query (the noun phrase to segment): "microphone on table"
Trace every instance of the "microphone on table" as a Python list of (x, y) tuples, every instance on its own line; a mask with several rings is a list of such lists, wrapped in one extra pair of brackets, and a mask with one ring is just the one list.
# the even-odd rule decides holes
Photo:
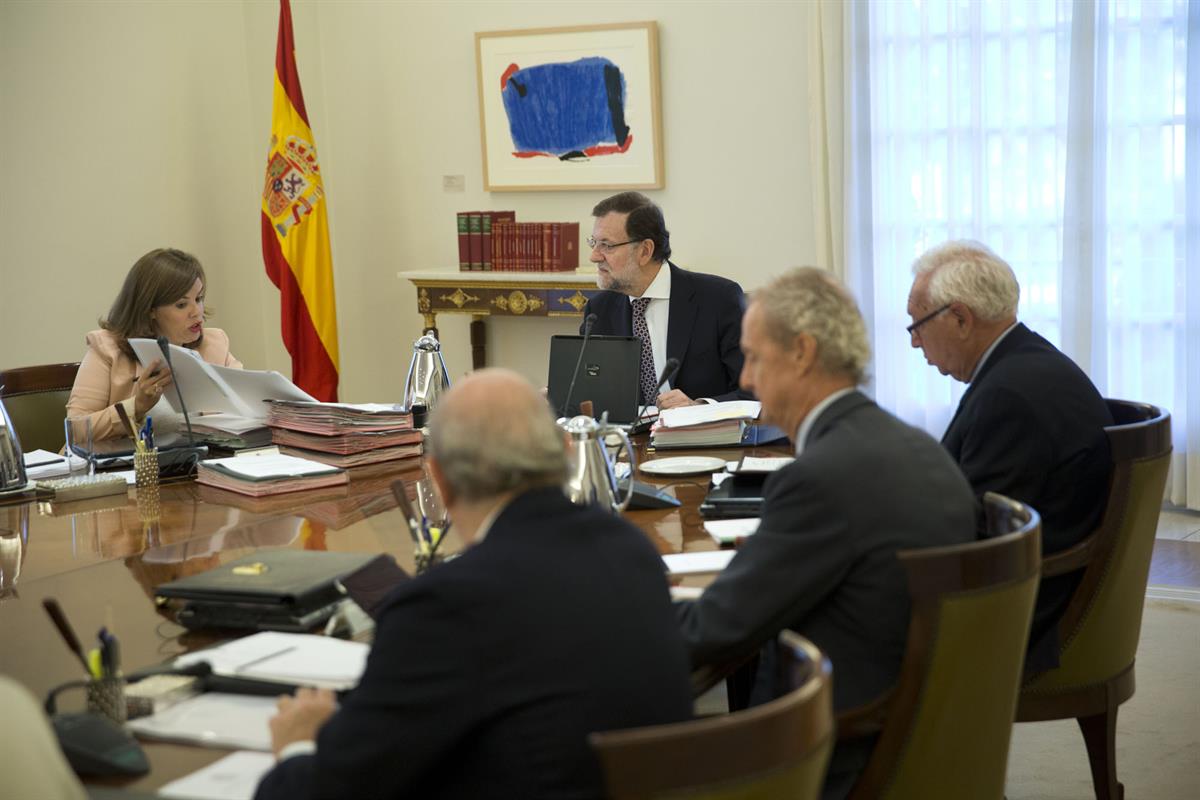
[(574, 390), (586, 348), (592, 329), (598, 318), (595, 313), (589, 313), (585, 319), (583, 326), (584, 333), (579, 352), (567, 393), (561, 408), (561, 416), (565, 416), (569, 413), (570, 403)]
[(166, 363), (172, 374), (172, 380), (184, 419), (188, 435), (188, 442), (190, 447), (195, 447), (195, 442), (186, 405), (183, 399), (179, 383), (178, 376), (174, 371), (171, 361), (170, 346), (168, 339), (164, 336), (159, 336), (156, 340), (164, 356)]
[(680, 367), (680, 361), (676, 358), (668, 358), (665, 363), (659, 380), (653, 391), (653, 397), (647, 397), (645, 401), (639, 409), (634, 424), (635, 426), (642, 422), (643, 416), (648, 408), (652, 404), (652, 400), (656, 400), (658, 391), (671, 380), (673, 380)]

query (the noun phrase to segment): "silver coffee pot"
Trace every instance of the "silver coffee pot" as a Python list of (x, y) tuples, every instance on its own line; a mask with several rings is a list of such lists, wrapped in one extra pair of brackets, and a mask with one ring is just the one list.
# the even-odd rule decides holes
[[(424, 416), (432, 410), (440, 398), (450, 387), (448, 373), (441, 352), (440, 343), (434, 335), (426, 334), (415, 340), (406, 382), (404, 398), (404, 407), (414, 414), (414, 427), (424, 427)], [(423, 419), (416, 419), (419, 414)]]
[[(635, 454), (628, 436), (622, 428), (607, 424), (607, 416), (600, 422), (584, 414), (570, 419), (564, 418), (558, 420), (559, 427), (569, 435), (572, 446), (568, 454), (569, 470), (564, 490), (571, 501), (579, 505), (595, 504), (616, 514), (624, 511), (633, 496), (633, 472), (636, 467)], [(629, 458), (630, 476), (629, 487), (623, 499), (619, 498), (618, 481), (613, 467), (620, 450), (610, 456), (605, 441), (609, 434), (616, 434)]]
[(1, 398), (0, 400), (0, 493), (24, 490), (28, 483), (23, 457), (23, 452), (19, 438)]

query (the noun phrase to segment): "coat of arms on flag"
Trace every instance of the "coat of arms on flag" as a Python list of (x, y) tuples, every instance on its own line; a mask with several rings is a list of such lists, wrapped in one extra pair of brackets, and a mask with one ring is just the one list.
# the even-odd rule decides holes
[(294, 135), (288, 136), (281, 148), (277, 137), (272, 135), (264, 185), (263, 199), (276, 229), (281, 236), (287, 236), (289, 229), (300, 222), (303, 216), (310, 214), (313, 208), (323, 195), (318, 161), (315, 146)]

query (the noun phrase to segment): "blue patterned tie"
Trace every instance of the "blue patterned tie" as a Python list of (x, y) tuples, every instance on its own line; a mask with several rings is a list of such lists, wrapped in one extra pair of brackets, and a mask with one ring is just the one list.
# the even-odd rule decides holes
[(656, 401), (655, 390), (657, 383), (654, 365), (653, 349), (645, 313), (651, 298), (634, 298), (632, 302), (633, 319), (632, 326), (633, 334), (642, 341), (642, 351), (640, 369), (640, 382), (642, 402), (648, 404), (652, 404)]

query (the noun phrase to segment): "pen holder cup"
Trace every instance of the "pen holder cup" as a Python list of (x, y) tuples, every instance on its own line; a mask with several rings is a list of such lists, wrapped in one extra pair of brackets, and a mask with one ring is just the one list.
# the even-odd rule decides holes
[(127, 721), (127, 711), (124, 679), (119, 677), (109, 677), (90, 680), (86, 687), (86, 707), (89, 712), (101, 715), (122, 726)]
[(139, 512), (143, 519), (157, 519), (159, 514), (159, 477), (158, 454), (157, 447), (144, 450), (139, 450), (134, 452), (134, 468)]

